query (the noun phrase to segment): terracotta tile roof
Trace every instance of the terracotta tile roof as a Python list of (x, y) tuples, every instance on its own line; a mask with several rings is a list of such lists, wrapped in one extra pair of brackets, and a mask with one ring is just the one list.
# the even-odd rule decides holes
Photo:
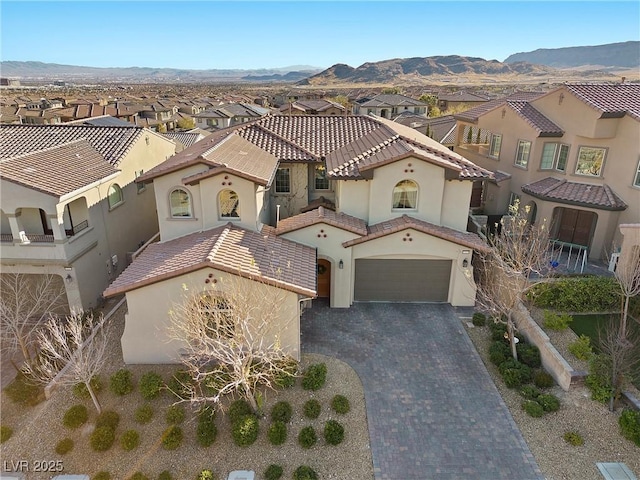
[(367, 235), (345, 242), (341, 245), (346, 248), (408, 229), (411, 229), (477, 250), (484, 251), (488, 251), (488, 246), (478, 235), (468, 232), (461, 232), (451, 228), (437, 225), (405, 215), (370, 226), (367, 228)]
[(306, 206), (305, 206), (300, 209), (300, 213), (305, 213), (312, 210), (319, 208), (317, 207), (321, 207), (335, 212), (336, 208), (334, 202), (328, 199), (323, 196), (319, 196), (321, 197), (315, 199), (308, 202)]
[(175, 140), (183, 144), (185, 148), (188, 147), (205, 137), (200, 133), (182, 132), (168, 132), (161, 134), (166, 138), (171, 140)]
[(319, 208), (284, 219), (279, 222), (276, 228), (276, 234), (279, 235), (304, 228), (308, 226), (323, 223), (329, 225), (360, 235), (367, 235), (367, 230), (366, 223), (361, 219), (342, 213), (337, 213), (320, 206)]
[(459, 92), (446, 93), (437, 95), (438, 100), (453, 102), (485, 102), (489, 100), (489, 98), (485, 96), (464, 91), (457, 91)]
[(104, 295), (108, 297), (208, 267), (213, 268), (266, 283), (307, 296), (316, 296), (316, 249), (265, 233), (260, 233), (235, 226), (230, 223), (213, 229), (188, 235), (164, 242), (149, 245), (122, 273), (105, 291)]
[(565, 179), (560, 179), (548, 177), (533, 183), (521, 186), (522, 191), (535, 197), (560, 203), (584, 206), (597, 209), (610, 210), (623, 210), (627, 208), (627, 204), (606, 184), (589, 184), (566, 181)]
[(145, 132), (142, 128), (134, 126), (109, 127), (101, 126), (71, 125), (0, 125), (0, 159), (38, 151), (80, 139), (86, 139), (108, 162), (117, 167), (119, 163), (132, 147), (144, 134), (154, 135), (154, 132)]
[(60, 197), (118, 172), (115, 168), (111, 165), (84, 139), (80, 139), (61, 145), (26, 154), (0, 159), (0, 178), (49, 195)]
[(473, 123), (477, 122), (479, 117), (487, 113), (504, 105), (507, 101), (520, 102), (529, 102), (545, 94), (541, 92), (517, 92), (506, 97), (496, 99), (486, 102), (464, 112), (454, 115), (457, 120)]
[(361, 107), (382, 107), (389, 106), (387, 107), (398, 106), (427, 106), (427, 104), (421, 101), (399, 94), (380, 94), (361, 104)]
[(494, 170), (493, 172), (492, 170), (493, 176), (492, 182), (496, 183), (500, 183), (513, 177), (512, 176), (511, 174), (500, 170)]
[(636, 83), (616, 83), (614, 84), (567, 84), (564, 88), (586, 103), (598, 110), (602, 113), (602, 118), (622, 117), (626, 114), (640, 121), (640, 84)]
[(336, 108), (344, 112), (346, 108), (342, 105), (328, 100), (321, 99), (319, 100), (300, 100), (286, 104), (278, 109), (284, 114), (288, 112), (290, 108), (304, 112), (310, 111), (313, 112), (322, 112), (331, 108)]
[(521, 101), (508, 101), (507, 105), (518, 113), (518, 115), (526, 121), (530, 125), (537, 130), (540, 137), (561, 137), (565, 134), (562, 129), (536, 109), (530, 103)]

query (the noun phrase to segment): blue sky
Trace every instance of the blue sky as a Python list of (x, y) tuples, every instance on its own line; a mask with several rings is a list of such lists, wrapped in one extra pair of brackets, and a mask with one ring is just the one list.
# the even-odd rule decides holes
[(640, 2), (633, 0), (619, 2), (581, 1), (556, 2), (549, 0), (519, 2), (503, 1), (336, 1), (161, 1), (20, 1), (0, 0), (1, 32), (0, 56), (2, 60), (34, 61), (100, 67), (126, 67), (133, 66), (205, 69), (246, 69), (309, 65), (326, 68), (339, 62), (356, 67), (367, 61), (455, 54), (503, 61), (510, 54), (544, 48), (605, 44), (640, 39)]

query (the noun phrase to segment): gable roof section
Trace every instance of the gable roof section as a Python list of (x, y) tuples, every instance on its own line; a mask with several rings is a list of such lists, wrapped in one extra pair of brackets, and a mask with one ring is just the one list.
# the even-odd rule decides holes
[(516, 92), (506, 97), (495, 99), (481, 104), (475, 107), (455, 115), (456, 120), (459, 120), (471, 123), (476, 123), (479, 117), (487, 113), (504, 105), (507, 101), (520, 102), (529, 102), (545, 94), (541, 92)]
[(367, 230), (366, 223), (361, 219), (342, 213), (338, 213), (320, 206), (319, 208), (284, 219), (279, 221), (275, 231), (277, 235), (279, 235), (304, 228), (313, 225), (322, 223), (359, 235), (367, 235)]
[(206, 231), (194, 233), (165, 242), (151, 244), (139, 255), (105, 291), (104, 295), (108, 297), (209, 267), (308, 296), (316, 296), (316, 249), (274, 236), (255, 232), (228, 224)]
[(110, 164), (84, 139), (79, 139), (68, 143), (30, 153), (0, 159), (0, 177), (9, 181), (46, 194), (60, 197), (119, 172)]
[(488, 251), (488, 246), (478, 235), (468, 232), (461, 232), (451, 228), (437, 225), (405, 215), (373, 225), (367, 227), (367, 235), (348, 241), (342, 243), (343, 247), (347, 248), (352, 246), (379, 238), (408, 229), (411, 229), (480, 251)]
[(636, 83), (617, 83), (615, 84), (568, 84), (564, 87), (579, 99), (601, 112), (601, 118), (615, 118), (622, 117), (627, 114), (636, 120), (640, 121), (640, 84)]
[(583, 206), (605, 210), (624, 210), (629, 206), (607, 185), (590, 184), (571, 182), (561, 179), (557, 179), (552, 177), (548, 177), (538, 181), (521, 186), (522, 191), (535, 197), (560, 203)]
[(380, 94), (361, 104), (361, 107), (368, 107), (373, 108), (399, 106), (427, 106), (427, 104), (421, 101), (399, 94)]
[(540, 137), (561, 137), (565, 134), (562, 129), (527, 102), (521, 101), (508, 101), (507, 105), (511, 108), (532, 127), (537, 130)]
[(171, 140), (180, 142), (185, 148), (188, 147), (205, 137), (201, 134), (196, 132), (169, 132), (165, 133), (162, 133), (162, 136)]

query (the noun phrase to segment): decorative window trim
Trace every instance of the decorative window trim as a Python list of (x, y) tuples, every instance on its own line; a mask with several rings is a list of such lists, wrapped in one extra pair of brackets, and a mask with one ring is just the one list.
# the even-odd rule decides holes
[[(608, 147), (581, 146), (578, 146), (578, 151), (576, 157), (576, 163), (574, 173), (576, 175), (588, 177), (597, 177), (601, 179), (604, 168), (607, 156), (608, 151)], [(581, 154), (585, 149), (599, 150), (603, 152), (602, 155), (601, 164), (598, 173), (594, 174), (579, 172)]]
[[(327, 175), (326, 167), (323, 165), (315, 165), (313, 173), (314, 175), (314, 190), (319, 191), (325, 191), (330, 190), (330, 181)], [(322, 184), (319, 188), (319, 181)]]
[[(224, 189), (219, 191), (217, 196), (218, 206), (218, 216), (220, 220), (227, 220), (229, 221), (240, 220), (240, 206), (239, 197), (236, 191), (229, 189)], [(223, 198), (223, 195), (228, 195), (228, 198)]]
[(492, 133), (490, 138), (488, 154), (489, 158), (499, 159), (501, 147), (502, 138), (502, 134), (494, 134)]
[[(192, 196), (190, 192), (186, 188), (182, 187), (174, 187), (169, 193), (168, 199), (169, 201), (169, 213), (171, 219), (191, 219), (194, 217), (193, 212)], [(186, 195), (186, 204), (187, 210), (185, 215), (181, 215), (177, 213), (180, 207), (178, 204), (174, 206), (172, 196), (175, 192), (184, 192)], [(184, 209), (184, 205), (181, 207)]]
[[(121, 187), (116, 183), (114, 183), (109, 186), (107, 193), (107, 199), (109, 207), (109, 211), (111, 211), (125, 203), (124, 197), (124, 193)], [(119, 192), (119, 200), (112, 204), (112, 188), (115, 192)]]
[(414, 180), (408, 179), (403, 179), (394, 186), (392, 194), (392, 211), (416, 211), (418, 208), (419, 186)]

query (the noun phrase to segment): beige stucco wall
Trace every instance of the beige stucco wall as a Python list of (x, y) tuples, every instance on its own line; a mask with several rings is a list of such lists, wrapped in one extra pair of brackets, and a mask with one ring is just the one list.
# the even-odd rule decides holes
[[(200, 202), (203, 207), (202, 212), (202, 223), (205, 230), (230, 222), (243, 227), (253, 230), (257, 230), (257, 223), (258, 213), (256, 209), (256, 190), (253, 182), (231, 174), (220, 174), (200, 181)], [(232, 190), (238, 195), (239, 203), (238, 213), (240, 218), (224, 218), (219, 216), (219, 193), (224, 190)]]
[(308, 165), (301, 163), (291, 163), (281, 162), (279, 168), (289, 168), (290, 174), (290, 193), (276, 193), (275, 188), (275, 179), (270, 190), (270, 199), (271, 223), (274, 226), (276, 222), (277, 205), (280, 205), (279, 214), (281, 220), (300, 213), (301, 208), (305, 207), (308, 203), (309, 185), (309, 180)]
[[(202, 270), (127, 292), (128, 311), (125, 322), (125, 328), (121, 341), (124, 361), (128, 364), (156, 364), (179, 363), (179, 354), (182, 344), (170, 337), (168, 329), (170, 325), (170, 311), (179, 303), (185, 301), (187, 292), (206, 291), (224, 292), (228, 285), (229, 275), (214, 269), (206, 268)], [(258, 294), (262, 293), (265, 298), (278, 298), (279, 315), (282, 320), (281, 325), (275, 325), (269, 334), (278, 335), (285, 351), (299, 360), (300, 356), (300, 345), (299, 308), (298, 295), (294, 293), (249, 280), (236, 277), (235, 281), (243, 288), (251, 288)], [(210, 273), (218, 283), (204, 284)]]
[(338, 184), (336, 190), (336, 205), (338, 211), (361, 219), (368, 223), (369, 217), (369, 213), (370, 187), (372, 182), (368, 180), (342, 180), (335, 182)]

